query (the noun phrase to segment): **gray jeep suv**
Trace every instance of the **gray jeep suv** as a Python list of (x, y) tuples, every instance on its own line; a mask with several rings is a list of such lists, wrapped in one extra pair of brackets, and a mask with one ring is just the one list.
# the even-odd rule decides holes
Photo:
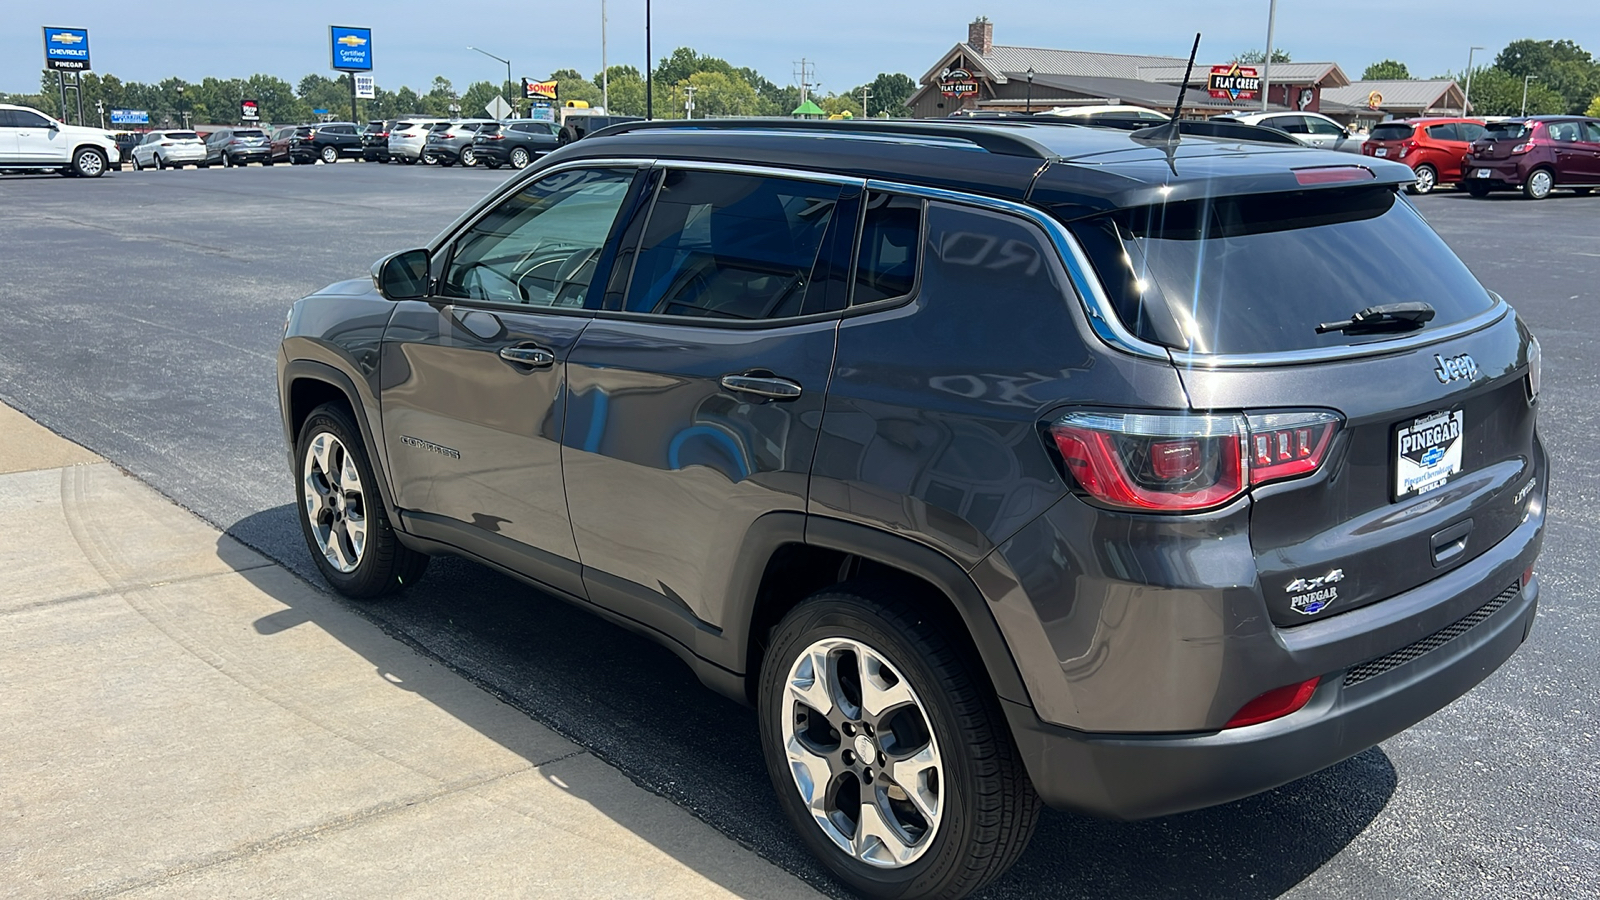
[(1114, 131), (1013, 118), (959, 122), (714, 122), (623, 124), (555, 152), (504, 184), (424, 248), (399, 253), (292, 306), (279, 359), (279, 394), (307, 544), (329, 583), (348, 596), (372, 599), (418, 580), (431, 554), (458, 554), (515, 576), (669, 646), (713, 689), (757, 707), (766, 762), (781, 805), (808, 846), (845, 882), (870, 897), (959, 897), (980, 887), (1019, 858), (1043, 804), (1119, 818), (1155, 817), (1234, 800), (1318, 771), (1414, 724), (1481, 682), (1519, 647), (1534, 621), (1549, 465), (1536, 432), (1540, 347), (1509, 305), (1477, 282), (1398, 191), (1415, 178), (1405, 165), (1253, 140), (1251, 126)]

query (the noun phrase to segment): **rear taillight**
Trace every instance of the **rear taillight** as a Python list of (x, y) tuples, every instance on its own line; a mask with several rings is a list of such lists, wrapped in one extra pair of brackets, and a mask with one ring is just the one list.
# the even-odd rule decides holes
[(1239, 497), (1251, 486), (1309, 474), (1321, 467), (1341, 420), (1336, 414), (1321, 412), (1251, 415), (1193, 415), (1072, 413), (1050, 424), (1047, 430), (1070, 476), (1089, 497), (1111, 507), (1156, 512), (1185, 512), (1217, 507)]
[(169, 147), (174, 146), (174, 142), (166, 141), (160, 143), (159, 146), (165, 147)]
[(1418, 145), (1415, 140), (1408, 140), (1401, 143), (1399, 150), (1398, 158), (1403, 158), (1407, 156), (1409, 152), (1416, 149)]
[(1529, 152), (1538, 146), (1538, 142), (1534, 140), (1530, 140), (1514, 146), (1510, 151), (1511, 154), (1521, 154)]
[(1320, 681), (1320, 677), (1296, 684), (1284, 686), (1265, 693), (1246, 704), (1225, 724), (1223, 728), (1233, 728), (1256, 724), (1283, 717), (1299, 710), (1308, 703)]

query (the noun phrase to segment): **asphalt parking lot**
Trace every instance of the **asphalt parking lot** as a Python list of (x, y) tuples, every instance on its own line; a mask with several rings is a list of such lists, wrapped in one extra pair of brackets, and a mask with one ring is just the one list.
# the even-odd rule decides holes
[[(1503, 194), (1479, 201), (1445, 190), (1416, 204), (1482, 281), (1512, 302), (1543, 341), (1545, 373), (1540, 427), (1554, 459), (1549, 533), (1539, 567), (1545, 593), (1532, 638), (1504, 668), (1462, 700), (1377, 748), (1281, 789), (1224, 807), (1137, 824), (1048, 813), (1027, 855), (987, 897), (1498, 898), (1600, 896), (1600, 768), (1594, 763), (1600, 721), (1600, 613), (1585, 600), (1583, 560), (1600, 558), (1600, 475), (1587, 460), (1600, 412), (1600, 198), (1559, 195), (1538, 204)], [(0, 176), (0, 399), (114, 462), (242, 541), (319, 584), (295, 522), (272, 365), (289, 302), (331, 281), (362, 276), (381, 253), (421, 245), (511, 172), (347, 163), (332, 166), (121, 172), (96, 180)], [(398, 600), (356, 607), (397, 639), (419, 648), (759, 853), (827, 891), (839, 893), (782, 822), (761, 765), (754, 714), (707, 691), (666, 651), (469, 562), (440, 559), (422, 582)]]

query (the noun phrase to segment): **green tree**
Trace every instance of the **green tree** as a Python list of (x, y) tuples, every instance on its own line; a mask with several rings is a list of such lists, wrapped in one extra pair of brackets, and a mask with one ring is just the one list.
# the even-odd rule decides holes
[(1411, 76), (1407, 67), (1404, 63), (1390, 59), (1369, 64), (1363, 72), (1360, 80), (1364, 81), (1385, 80), (1410, 80)]
[(612, 67), (609, 71), (609, 93), (610, 107), (609, 112), (620, 115), (643, 116), (646, 110), (645, 82), (636, 68), (630, 67)]
[[(1524, 83), (1523, 78), (1494, 67), (1476, 68), (1471, 84), (1471, 113), (1478, 116), (1517, 115), (1521, 113)], [(1562, 95), (1537, 81), (1528, 84), (1526, 112), (1531, 115), (1560, 113), (1566, 111), (1567, 103)], [(1465, 77), (1459, 80), (1465, 89)]]
[(564, 103), (569, 100), (577, 100), (586, 102), (592, 107), (601, 106), (601, 90), (575, 69), (567, 68), (553, 71), (548, 79), (557, 81), (558, 102)]
[[(761, 99), (755, 89), (747, 82), (731, 74), (713, 71), (701, 71), (690, 76), (685, 83), (696, 88), (693, 98), (695, 106), (694, 116), (698, 118), (717, 117), (740, 117), (757, 115), (761, 108)], [(678, 115), (682, 114), (681, 100), (678, 106)]]
[[(879, 116), (902, 117), (909, 115), (910, 111), (906, 103), (917, 87), (916, 82), (907, 75), (896, 73), (881, 73), (866, 87), (870, 93), (867, 99), (867, 115), (875, 117)], [(850, 90), (850, 95), (859, 103), (862, 94), (861, 87)]]
[(1594, 97), (1585, 111), (1585, 115), (1591, 117), (1600, 117), (1600, 94)]
[(1561, 95), (1565, 101), (1563, 108), (1553, 112), (1578, 112), (1584, 109), (1591, 98), (1600, 91), (1600, 67), (1590, 53), (1571, 40), (1545, 41), (1522, 39), (1510, 43), (1496, 57), (1494, 67), (1518, 78), (1532, 76), (1549, 89)]
[[(1257, 48), (1235, 55), (1235, 61), (1242, 65), (1258, 65), (1264, 63), (1266, 59), (1265, 53)], [(1292, 61), (1290, 51), (1280, 48), (1274, 48), (1272, 55), (1272, 63), (1288, 63)]]
[(489, 81), (479, 81), (471, 84), (460, 100), (461, 114), (465, 117), (488, 117), (487, 105), (495, 96), (503, 96), (498, 88)]

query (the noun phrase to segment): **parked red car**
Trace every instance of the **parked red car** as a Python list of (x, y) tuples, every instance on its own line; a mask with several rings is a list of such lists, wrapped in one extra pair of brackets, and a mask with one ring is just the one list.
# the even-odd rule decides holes
[(1373, 128), (1362, 148), (1363, 155), (1387, 158), (1409, 164), (1417, 177), (1409, 192), (1418, 194), (1431, 193), (1438, 185), (1460, 183), (1462, 176), (1461, 162), (1471, 143), (1485, 135), (1487, 129), (1480, 120), (1461, 118), (1419, 118), (1379, 123)]
[(1465, 188), (1475, 197), (1485, 196), (1493, 190), (1520, 189), (1528, 199), (1544, 199), (1555, 188), (1569, 188), (1584, 195), (1600, 184), (1600, 119), (1571, 116), (1539, 116), (1504, 120), (1489, 125), (1485, 136), (1471, 145), (1463, 163)]

